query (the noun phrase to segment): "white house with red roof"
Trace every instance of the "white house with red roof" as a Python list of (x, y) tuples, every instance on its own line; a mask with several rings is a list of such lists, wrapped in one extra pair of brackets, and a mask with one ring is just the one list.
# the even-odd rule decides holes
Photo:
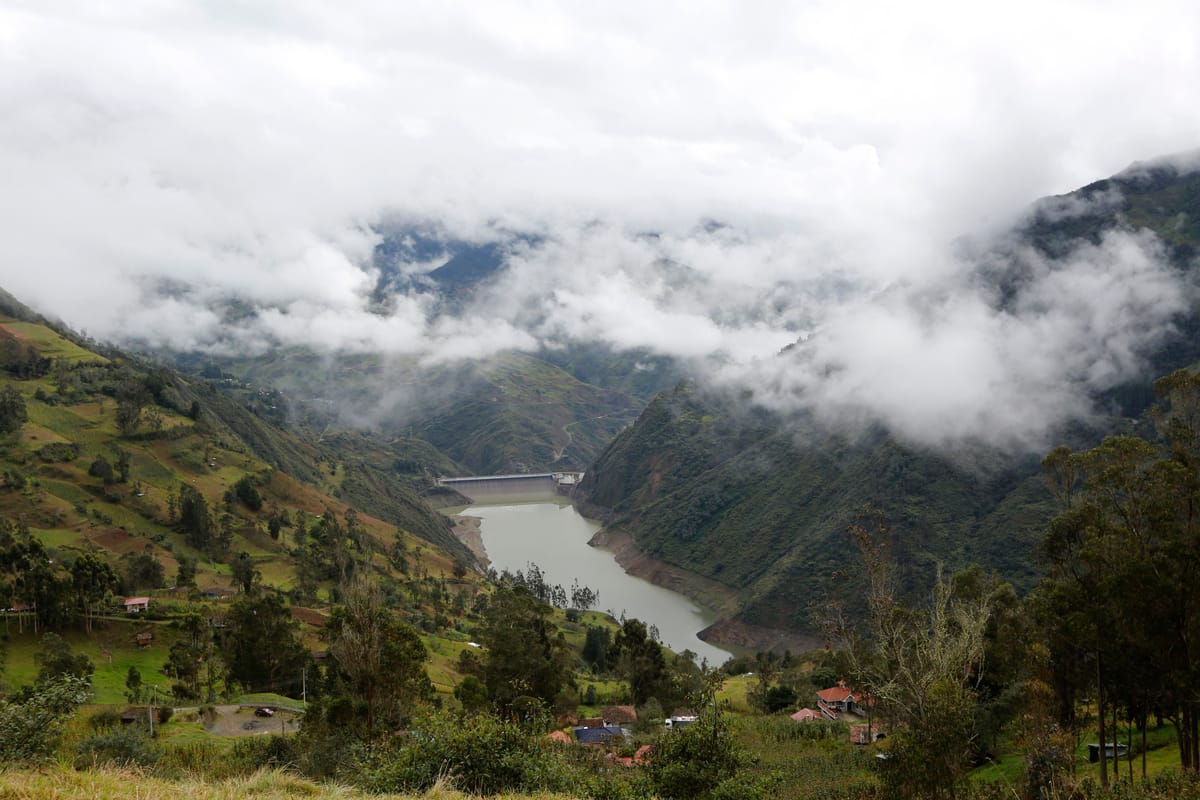
[(124, 600), (124, 608), (127, 613), (140, 613), (148, 610), (150, 599), (149, 597), (131, 597)]
[(842, 719), (847, 715), (858, 717), (865, 717), (870, 715), (870, 707), (874, 702), (863, 693), (857, 692), (846, 685), (845, 681), (838, 681), (837, 685), (817, 692), (818, 708), (827, 719), (834, 720)]

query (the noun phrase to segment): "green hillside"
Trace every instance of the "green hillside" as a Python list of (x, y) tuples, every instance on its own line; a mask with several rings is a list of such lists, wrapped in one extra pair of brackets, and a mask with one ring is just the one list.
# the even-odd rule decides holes
[(433, 446), (423, 454), (424, 463), (447, 474), (503, 474), (528, 471), (584, 469), (622, 427), (633, 421), (643, 404), (630, 395), (583, 382), (565, 370), (538, 357), (515, 353), (502, 354), (484, 362), (425, 367), (410, 359), (387, 359), (372, 355), (323, 356), (304, 350), (287, 350), (255, 358), (221, 361), (220, 367), (248, 382), (280, 388), (297, 402), (291, 413), (312, 428), (361, 426), (382, 432), (385, 436), (421, 440)]
[[(1038, 470), (1039, 454), (1011, 456), (977, 447), (968, 452), (941, 455), (906, 446), (876, 428), (850, 439), (826, 432), (802, 417), (785, 419), (750, 409), (737, 399), (707, 395), (689, 383), (659, 394), (632, 427), (621, 434), (597, 459), (580, 489), (587, 507), (613, 530), (629, 534), (643, 553), (705, 579), (695, 586), (723, 585), (739, 609), (712, 629), (715, 638), (756, 646), (804, 641), (788, 634), (814, 634), (820, 612), (834, 598), (853, 611), (862, 611), (861, 579), (853, 568), (859, 557), (845, 531), (867, 507), (881, 513), (891, 529), (890, 546), (907, 589), (927, 585), (938, 562), (953, 570), (974, 562), (996, 571), (1020, 589), (1029, 589), (1039, 572), (1033, 551), (1053, 510)], [(1161, 237), (1177, 269), (1189, 270), (1200, 239), (1200, 173), (1178, 175), (1173, 168), (1137, 168), (1063, 198), (1051, 198), (1036, 205), (1015, 239), (1005, 239), (991, 252), (982, 274), (996, 288), (1002, 304), (1026, 277), (1014, 253), (1024, 241), (1051, 255), (1067, 252), (1082, 241), (1097, 241), (1105, 230), (1147, 228)], [(1155, 354), (1144, 380), (1114, 389), (1103, 401), (1127, 416), (1139, 416), (1154, 398), (1149, 382), (1157, 375), (1195, 362), (1200, 352), (1200, 314), (1194, 312), (1176, 322), (1180, 332)], [(1087, 445), (1127, 424), (1115, 416), (1106, 428), (1062, 433), (1075, 445)], [(695, 589), (698, 600), (713, 602), (711, 588)]]
[[(71, 553), (99, 552), (116, 566), (136, 554), (147, 554), (160, 564), (166, 578), (173, 580), (182, 560), (194, 562), (196, 586), (230, 586), (230, 558), (246, 551), (268, 584), (298, 592), (302, 569), (296, 557), (305, 526), (315, 526), (328, 510), (340, 517), (355, 509), (368, 547), (357, 556), (366, 564), (385, 565), (384, 551), (400, 536), (423, 542), (448, 569), (452, 559), (470, 562), (470, 555), (451, 533), (447, 521), (421, 498), (442, 463), (422, 443), (349, 441), (336, 435), (327, 442), (307, 442), (241, 401), (246, 389), (193, 378), (116, 353), (101, 354), (70, 334), (47, 323), (12, 316), (0, 317), (0, 387), (21, 406), (24, 421), (0, 440), (0, 516), (20, 523), (34, 536), (69, 559)], [(182, 504), (188, 490), (203, 498), (211, 529), (202, 537), (188, 533)], [(325, 591), (322, 580), (306, 582), (312, 600)]]

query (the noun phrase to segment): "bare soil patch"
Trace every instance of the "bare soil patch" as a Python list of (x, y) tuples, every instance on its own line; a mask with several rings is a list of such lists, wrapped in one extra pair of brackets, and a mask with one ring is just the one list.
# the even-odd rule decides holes
[(452, 532), (471, 552), (475, 558), (478, 565), (485, 570), (491, 563), (484, 547), (481, 535), (481, 518), (463, 515), (454, 515), (450, 517), (453, 526)]
[(255, 716), (255, 706), (227, 705), (215, 706), (216, 716), (212, 722), (204, 726), (207, 731), (215, 735), (230, 737), (239, 737), (270, 734), (293, 733), (299, 730), (300, 714), (284, 709), (276, 709), (273, 717), (261, 717)]

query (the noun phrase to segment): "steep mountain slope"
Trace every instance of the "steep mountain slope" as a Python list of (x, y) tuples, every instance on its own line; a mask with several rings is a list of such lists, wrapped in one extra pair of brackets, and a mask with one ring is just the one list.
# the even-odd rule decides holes
[[(511, 353), (498, 356), (485, 363), (467, 363), (451, 366), (423, 366), (411, 359), (383, 359), (377, 356), (322, 357), (305, 351), (291, 350), (248, 359), (222, 361), (222, 367), (253, 383), (279, 387), (299, 402), (295, 412), (307, 418), (309, 426), (360, 424), (392, 436), (423, 440), (443, 455), (439, 467), (443, 474), (496, 474), (553, 469), (566, 470), (583, 469), (621, 428), (633, 421), (643, 404), (625, 393), (596, 387), (533, 355)], [(426, 462), (432, 466), (436, 458), (426, 457)]]
[[(623, 557), (639, 571), (655, 576), (659, 561), (677, 570), (671, 584), (730, 612), (709, 632), (715, 639), (758, 647), (808, 643), (830, 599), (861, 611), (860, 557), (846, 531), (866, 507), (880, 512), (891, 531), (889, 545), (905, 586), (912, 588), (928, 580), (936, 562), (953, 569), (976, 561), (1025, 589), (1038, 574), (1033, 551), (1053, 507), (1040, 479), (1037, 453), (1013, 456), (979, 447), (956, 453), (937, 453), (902, 444), (880, 427), (848, 437), (822, 430), (802, 415), (785, 419), (760, 410), (746, 409), (742, 400), (705, 394), (688, 383), (658, 395), (634, 425), (619, 436), (594, 463), (580, 489), (581, 503), (608, 524), (601, 538), (615, 544), (627, 536), (634, 546)], [(1029, 245), (1050, 256), (1066, 253), (1082, 241), (1098, 242), (1105, 231), (1148, 229), (1160, 237), (1176, 270), (1190, 271), (1200, 240), (1200, 174), (1160, 165), (1137, 168), (1069, 195), (1040, 202), (1021, 231), (987, 251), (979, 279), (996, 288), (997, 304), (1009, 301), (1028, 277), (1014, 252)], [(1150, 380), (1158, 374), (1195, 362), (1200, 352), (1195, 306), (1175, 322), (1178, 330), (1153, 356), (1143, 379), (1113, 388), (1101, 402), (1118, 413), (1094, 429), (1074, 428), (1061, 434), (1075, 444), (1089, 444), (1144, 411), (1151, 401)]]
[[(233, 580), (235, 562), (243, 552), (266, 583), (291, 591), (298, 602), (314, 600), (330, 586), (330, 568), (394, 572), (391, 553), (423, 551), (424, 567), (450, 573), (454, 562), (471, 563), (472, 557), (451, 532), (448, 521), (421, 497), (434, 483), (423, 467), (428, 445), (378, 444), (339, 436), (328, 442), (309, 442), (271, 421), (271, 410), (283, 398), (222, 380), (191, 379), (111, 350), (101, 350), (5, 298), (0, 321), (0, 387), (11, 422), (0, 436), (0, 516), (23, 525), (35, 539), (60, 551), (67, 563), (82, 552), (97, 551), (121, 573), (144, 556), (157, 563), (161, 577), (128, 588), (151, 588), (162, 579), (173, 580), (184, 561), (194, 565), (196, 586), (228, 587)], [(242, 394), (256, 398), (261, 415), (240, 401)]]

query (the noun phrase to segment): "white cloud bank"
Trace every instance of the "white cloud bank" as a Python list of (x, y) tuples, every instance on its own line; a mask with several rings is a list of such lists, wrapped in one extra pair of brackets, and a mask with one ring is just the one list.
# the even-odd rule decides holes
[[(41, 2), (0, 2), (0, 284), (39, 309), (108, 340), (139, 339), (178, 348), (257, 346), (268, 340), (452, 360), (579, 337), (699, 359), (779, 407), (810, 406), (830, 421), (883, 418), (902, 434), (927, 443), (969, 436), (1028, 444), (1052, 423), (1086, 407), (1086, 395), (1135, 373), (1185, 293), (1143, 237), (1113, 237), (1052, 270), (1029, 254), (1035, 274), (1014, 308), (997, 311), (949, 251), (954, 236), (1004, 227), (1033, 197), (1066, 191), (1150, 156), (1194, 148), (1200, 139), (1199, 9), (1189, 2), (964, 4), (778, 3), (595, 4), (407, 2)], [(390, 217), (436, 225), (456, 237), (483, 239), (499, 227), (538, 234), (542, 244), (515, 250), (504, 291), (482, 300), (461, 319), (437, 319), (424, 299), (401, 296), (384, 316), (371, 309), (373, 225)], [(259, 308), (254, 321), (230, 328), (217, 310), (233, 296)], [(779, 348), (810, 332), (807, 344), (778, 359)]]

